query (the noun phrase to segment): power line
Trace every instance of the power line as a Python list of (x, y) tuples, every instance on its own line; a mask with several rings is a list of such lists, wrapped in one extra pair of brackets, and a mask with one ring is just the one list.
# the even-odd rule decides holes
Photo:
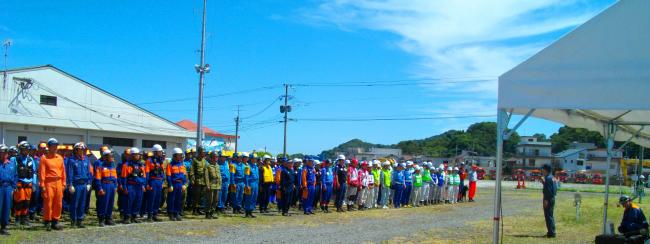
[[(274, 86), (267, 86), (249, 89), (231, 92), (212, 95), (206, 96), (204, 96), (204, 99), (208, 99), (221, 97), (226, 96), (242, 94), (256, 92), (273, 89), (280, 87), (281, 86), (276, 85)], [(139, 105), (157, 104), (164, 103), (169, 103), (187, 101), (198, 99), (195, 97), (187, 97), (185, 98), (179, 98), (175, 99), (163, 100), (148, 102), (139, 103)]]
[(449, 119), (472, 118), (483, 118), (496, 117), (496, 115), (463, 115), (459, 116), (450, 116), (428, 117), (424, 117), (402, 118), (313, 118), (291, 119), (297, 121), (305, 121), (326, 122), (355, 122), (378, 121), (404, 121), (427, 120), (438, 120)]
[(283, 97), (279, 97), (275, 99), (271, 102), (271, 103), (258, 112), (246, 117), (242, 118), (243, 119), (247, 119), (252, 118), (261, 114), (268, 110), (269, 108), (282, 98)]
[[(459, 80), (436, 79), (432, 78), (430, 79), (402, 80), (396, 81), (392, 81), (364, 82), (344, 82), (322, 83), (304, 83), (292, 84), (292, 86), (303, 87), (383, 87), (400, 86), (423, 85), (450, 84), (463, 83), (474, 83), (495, 81), (495, 78), (485, 79)], [(423, 81), (432, 81), (430, 82), (421, 82)]]

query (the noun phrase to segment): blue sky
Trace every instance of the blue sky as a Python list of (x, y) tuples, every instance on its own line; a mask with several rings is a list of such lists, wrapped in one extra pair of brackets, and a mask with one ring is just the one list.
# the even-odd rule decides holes
[[(280, 118), (278, 97), (284, 93), (281, 84), (305, 84), (373, 82), (407, 83), (400, 86), (295, 86), (290, 89), (294, 111), (289, 115), (297, 121), (289, 123), (288, 152), (318, 153), (350, 139), (357, 138), (376, 143), (393, 144), (401, 140), (425, 138), (452, 129), (465, 129), (470, 123), (496, 119), (484, 117), (407, 121), (325, 122), (307, 119), (392, 118), (438, 117), (464, 115), (495, 115), (497, 77), (612, 4), (612, 0), (590, 1), (393, 1), (389, 0), (357, 1), (287, 1), (271, 0), (249, 1), (208, 1), (207, 52), (206, 60), (213, 69), (206, 77), (206, 96), (265, 87), (272, 87), (242, 94), (206, 98), (205, 125), (225, 133), (233, 133), (237, 104), (241, 105), (243, 119), (240, 146), (244, 150), (263, 149), (279, 153), (282, 149), (282, 125), (270, 122)], [(7, 0), (0, 3), (0, 39), (13, 39), (9, 57), (9, 67), (52, 64), (102, 88), (174, 121), (188, 118), (195, 121), (198, 78), (193, 67), (198, 61), (202, 1), (30, 1)], [(554, 133), (560, 125), (540, 120), (531, 120), (520, 129), (520, 134)], [(193, 97), (179, 102), (155, 103), (150, 102)]]

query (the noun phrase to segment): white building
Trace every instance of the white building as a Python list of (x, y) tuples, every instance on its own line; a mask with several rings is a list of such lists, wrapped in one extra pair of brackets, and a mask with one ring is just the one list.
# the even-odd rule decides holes
[(109, 145), (115, 150), (123, 151), (127, 147), (151, 148), (155, 144), (161, 144), (170, 155), (174, 147), (184, 148), (187, 138), (195, 136), (192, 133), (161, 117), (55, 67), (49, 65), (8, 70), (0, 95), (0, 137), (3, 143), (12, 145), (24, 140), (34, 144), (54, 136), (61, 144), (70, 145), (83, 140), (90, 148), (96, 150), (103, 145)]
[(516, 160), (516, 165), (514, 165), (514, 168), (518, 168), (529, 169), (538, 168), (545, 164), (551, 164), (552, 162), (553, 156), (551, 152), (552, 145), (551, 142), (544, 142), (538, 141), (537, 137), (527, 136), (522, 136), (520, 142), (516, 146), (516, 154), (514, 157)]
[[(606, 149), (598, 149), (594, 143), (575, 143), (575, 142), (570, 145), (568, 149), (555, 155), (555, 166), (571, 172), (582, 170), (604, 173), (607, 168), (606, 157), (607, 159), (607, 153)], [(618, 166), (622, 157), (622, 151), (618, 150), (614, 150), (612, 155), (611, 174), (616, 174)]]

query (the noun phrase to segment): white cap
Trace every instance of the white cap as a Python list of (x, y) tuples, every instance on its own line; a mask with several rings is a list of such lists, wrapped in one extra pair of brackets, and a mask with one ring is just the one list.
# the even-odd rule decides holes
[(454, 169), (450, 166), (446, 169), (449, 171), (453, 170)]
[(453, 170), (458, 171), (460, 169), (458, 167), (454, 167)]
[(406, 165), (409, 166), (413, 165), (413, 162), (412, 161), (408, 161), (407, 160)]
[(182, 149), (178, 148), (174, 148), (173, 150), (173, 154), (183, 154), (183, 153)]
[(345, 160), (345, 164), (350, 164), (350, 160)]
[(415, 167), (414, 165), (414, 169), (417, 170), (415, 171), (420, 170), (420, 166), (416, 165)]
[(338, 155), (337, 160), (345, 160), (345, 156), (343, 155)]
[(72, 147), (77, 148), (86, 149), (86, 147), (84, 143), (83, 142), (79, 142), (77, 143)]
[(296, 163), (302, 163), (303, 162), (302, 159), (298, 158), (294, 158), (293, 162), (294, 161)]
[(401, 163), (397, 166), (405, 167), (407, 165), (405, 163)]
[(269, 155), (264, 155), (263, 158), (263, 160), (270, 159), (271, 159), (271, 156)]
[(111, 154), (111, 151), (109, 150), (105, 150), (102, 152), (102, 156), (105, 156)]
[(390, 163), (387, 161), (386, 161), (382, 163), (382, 166), (390, 166)]
[(140, 152), (140, 151), (137, 147), (133, 147), (130, 149), (130, 153), (133, 154), (139, 154)]
[(241, 155), (241, 157), (248, 157), (251, 155), (247, 152), (242, 152)]
[(639, 178), (641, 179), (645, 179), (645, 176), (644, 175), (640, 175)]
[(157, 152), (159, 152), (163, 150), (162, 146), (158, 144), (155, 144), (154, 146), (153, 144), (152, 151)]
[(319, 160), (313, 160), (314, 164), (317, 165), (321, 164), (321, 161)]

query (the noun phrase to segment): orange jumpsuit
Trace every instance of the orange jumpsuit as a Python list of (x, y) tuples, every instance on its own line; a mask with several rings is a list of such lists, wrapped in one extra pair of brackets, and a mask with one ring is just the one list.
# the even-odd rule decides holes
[(66, 186), (66, 178), (63, 157), (57, 154), (53, 156), (46, 154), (41, 159), (39, 169), (39, 184), (43, 191), (43, 219), (45, 222), (56, 221), (60, 220), (61, 215), (63, 192)]

